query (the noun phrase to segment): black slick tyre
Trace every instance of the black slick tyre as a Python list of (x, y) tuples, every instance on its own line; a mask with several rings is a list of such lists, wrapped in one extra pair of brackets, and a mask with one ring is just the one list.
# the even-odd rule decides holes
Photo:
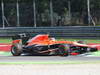
[(12, 46), (11, 51), (12, 55), (15, 56), (20, 56), (22, 52), (22, 48), (21, 44), (16, 44)]
[(62, 56), (68, 56), (69, 52), (68, 53), (69, 47), (68, 45), (62, 45), (64, 44), (60, 45), (59, 46), (57, 51), (57, 55)]

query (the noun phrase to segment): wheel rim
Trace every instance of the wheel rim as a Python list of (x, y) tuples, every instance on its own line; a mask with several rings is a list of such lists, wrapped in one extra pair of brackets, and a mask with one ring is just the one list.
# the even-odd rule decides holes
[(17, 53), (17, 48), (16, 47), (12, 47), (12, 53), (15, 54)]
[(19, 56), (21, 53), (21, 46), (17, 44), (13, 46), (11, 50), (11, 53), (15, 56)]
[(67, 56), (68, 55), (68, 51), (69, 47), (64, 45), (60, 45), (59, 48), (59, 55), (62, 56)]

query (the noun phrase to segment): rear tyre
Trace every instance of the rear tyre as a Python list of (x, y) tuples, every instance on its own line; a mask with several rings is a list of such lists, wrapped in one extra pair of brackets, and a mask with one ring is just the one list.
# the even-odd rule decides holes
[(22, 52), (22, 45), (20, 44), (16, 44), (12, 46), (11, 51), (12, 55), (15, 56), (20, 56)]
[(95, 52), (99, 50), (96, 48), (87, 48), (87, 51), (90, 52)]
[(58, 49), (56, 53), (58, 54), (56, 55), (63, 56), (68, 56), (69, 52), (69, 46), (67, 45), (59, 45)]

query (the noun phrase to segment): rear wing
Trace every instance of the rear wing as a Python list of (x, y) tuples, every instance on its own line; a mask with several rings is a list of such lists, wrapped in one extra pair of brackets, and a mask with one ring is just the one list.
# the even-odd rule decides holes
[(17, 40), (21, 40), (23, 45), (26, 44), (30, 37), (30, 35), (25, 33), (21, 33), (23, 34), (18, 34), (12, 37), (13, 42), (14, 41)]

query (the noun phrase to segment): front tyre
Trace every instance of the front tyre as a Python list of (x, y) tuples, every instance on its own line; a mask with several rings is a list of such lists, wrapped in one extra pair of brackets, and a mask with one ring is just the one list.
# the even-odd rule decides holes
[(13, 45), (11, 49), (11, 52), (13, 56), (20, 56), (22, 52), (22, 45), (17, 43), (18, 44)]

